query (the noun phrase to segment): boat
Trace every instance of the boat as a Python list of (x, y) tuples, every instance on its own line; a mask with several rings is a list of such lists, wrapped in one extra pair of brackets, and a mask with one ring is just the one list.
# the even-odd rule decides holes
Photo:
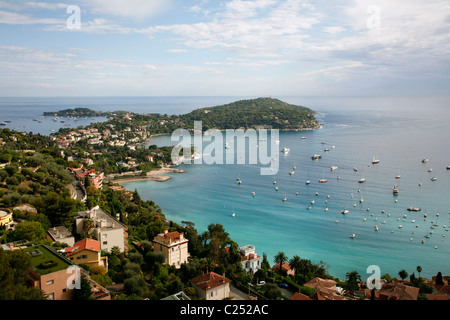
[(446, 169), (449, 170), (450, 170), (450, 166), (447, 166)]
[(393, 189), (393, 194), (395, 195), (399, 194), (399, 191), (398, 186), (395, 185)]
[(424, 163), (426, 163), (430, 160), (427, 158), (423, 158), (421, 162)]
[(322, 156), (318, 154), (314, 154), (311, 158), (313, 159), (311, 160), (317, 160), (322, 158)]
[(374, 230), (377, 231), (379, 230), (378, 226), (376, 225), (375, 224)]
[(252, 196), (254, 197), (255, 196), (255, 192), (252, 192)]
[(275, 187), (275, 190), (278, 191), (280, 189), (277, 187)]
[(309, 180), (307, 180), (306, 183), (308, 185), (312, 182)]
[(407, 208), (408, 211), (412, 211), (416, 212), (421, 211), (421, 208), (415, 207), (414, 206)]
[(237, 179), (236, 177), (236, 182), (237, 184), (241, 184), (242, 182), (239, 176)]
[(0, 124), (1, 126), (5, 126), (8, 124), (5, 122), (1, 122)]
[(236, 217), (234, 216), (236, 215), (234, 209), (233, 210), (232, 217)]
[(292, 171), (288, 174), (293, 175), (295, 174), (295, 171)]
[(438, 178), (434, 176), (434, 177), (429, 180), (433, 181), (436, 181), (437, 179)]
[(328, 182), (328, 180), (324, 178), (323, 178), (319, 180), (319, 183), (324, 183)]
[(304, 140), (307, 138), (304, 136), (302, 136), (301, 139)]
[(284, 155), (287, 155), (290, 151), (290, 149), (285, 147), (280, 151), (284, 153)]
[(372, 164), (377, 164), (381, 161), (380, 160), (375, 158), (376, 157), (373, 157)]
[(228, 143), (225, 144), (225, 149), (230, 149), (230, 147)]
[(345, 209), (341, 211), (341, 214), (348, 214), (349, 212), (349, 210)]
[(330, 171), (334, 171), (338, 169), (338, 167), (336, 166), (331, 166)]
[(364, 183), (366, 180), (364, 177), (358, 180), (359, 183)]
[(283, 197), (282, 201), (287, 201), (287, 197), (285, 192), (284, 199)]
[(350, 237), (351, 238), (355, 238), (356, 235), (355, 234), (351, 234)]

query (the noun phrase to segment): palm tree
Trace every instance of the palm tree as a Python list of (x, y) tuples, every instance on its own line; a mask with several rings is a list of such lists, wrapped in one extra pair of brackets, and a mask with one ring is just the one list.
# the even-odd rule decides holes
[(416, 267), (416, 271), (417, 270), (419, 274), (419, 279), (420, 277), (420, 273), (422, 272), (422, 268), (420, 265)]
[(285, 254), (285, 253), (280, 251), (275, 255), (274, 260), (275, 263), (279, 263), (280, 267), (280, 275), (282, 271), (282, 264), (288, 260), (288, 258)]
[(297, 277), (302, 265), (301, 258), (297, 255), (296, 255), (288, 261), (291, 267), (292, 270), (293, 268), (295, 272), (294, 277), (297, 283)]
[(402, 280), (405, 280), (403, 279), (407, 278), (408, 274), (406, 270), (402, 269), (402, 270), (398, 272), (400, 273), (398, 273)]

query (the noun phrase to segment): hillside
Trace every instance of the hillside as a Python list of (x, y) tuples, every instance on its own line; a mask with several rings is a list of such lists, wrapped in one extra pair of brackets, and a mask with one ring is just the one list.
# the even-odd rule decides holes
[(180, 117), (184, 123), (191, 125), (195, 121), (203, 121), (203, 130), (214, 128), (218, 129), (257, 128), (295, 130), (313, 129), (318, 128), (319, 124), (314, 116), (316, 112), (306, 107), (289, 104), (280, 100), (271, 98), (257, 98), (259, 99), (242, 100), (225, 105), (199, 109), (193, 111)]

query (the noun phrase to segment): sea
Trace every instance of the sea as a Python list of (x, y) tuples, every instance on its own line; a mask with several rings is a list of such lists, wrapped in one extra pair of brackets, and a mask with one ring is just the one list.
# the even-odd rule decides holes
[[(261, 175), (260, 169), (263, 165), (249, 163), (248, 150), (235, 156), (245, 159), (244, 164), (231, 163), (219, 164), (183, 164), (176, 166), (186, 173), (169, 173), (172, 179), (165, 182), (145, 181), (123, 183), (128, 190), (137, 190), (142, 199), (155, 201), (167, 218), (181, 224), (185, 221), (193, 222), (201, 234), (211, 224), (222, 224), (231, 237), (239, 246), (254, 245), (259, 256), (265, 253), (273, 266), (276, 253), (283, 252), (289, 259), (296, 255), (316, 263), (323, 263), (332, 276), (344, 279), (347, 272), (357, 271), (364, 280), (373, 274), (369, 266), (378, 266), (381, 275), (388, 273), (392, 277), (399, 277), (398, 272), (403, 269), (418, 276), (417, 265), (422, 267), (421, 276), (431, 277), (440, 272), (444, 275), (450, 275), (450, 179), (450, 150), (448, 146), (450, 139), (450, 97), (275, 97), (292, 104), (307, 106), (316, 111), (322, 128), (314, 130), (279, 132), (279, 150), (270, 150), (279, 160), (279, 170), (273, 175)], [(68, 125), (73, 127), (106, 120), (102, 118), (68, 119), (64, 123), (52, 121), (52, 117), (43, 117), (43, 112), (79, 107), (86, 107), (99, 111), (125, 110), (141, 113), (184, 114), (198, 108), (210, 107), (252, 97), (105, 97), (41, 98), (0, 98), (0, 122), (9, 121), (5, 127), (17, 130), (48, 135), (54, 130)], [(145, 145), (173, 146), (179, 142), (170, 135), (152, 137)], [(278, 151), (285, 147), (291, 149), (287, 155)], [(321, 154), (320, 160), (311, 160), (312, 154)], [(393, 186), (398, 186), (399, 194), (393, 195)], [(418, 207), (421, 211), (407, 211), (411, 207)], [(319, 183), (319, 179), (327, 179), (326, 183)], [(373, 159), (380, 160), (376, 165), (372, 163)]]

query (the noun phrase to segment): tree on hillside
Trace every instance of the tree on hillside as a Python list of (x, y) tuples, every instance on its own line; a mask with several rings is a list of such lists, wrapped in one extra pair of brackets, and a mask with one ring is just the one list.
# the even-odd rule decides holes
[(282, 264), (287, 261), (288, 261), (288, 257), (286, 256), (284, 252), (280, 251), (275, 255), (274, 260), (274, 262), (277, 264), (279, 264), (279, 269), (281, 275), (282, 269)]
[(351, 271), (346, 273), (347, 288), (350, 292), (350, 293), (352, 296), (355, 290), (356, 292), (359, 288), (359, 285), (357, 284), (361, 281), (361, 277), (358, 272), (354, 271)]
[(398, 272), (400, 273), (398, 273), (401, 279), (404, 280), (406, 277), (407, 279), (408, 273), (406, 270), (402, 269), (402, 270)]
[(298, 255), (294, 255), (289, 261), (289, 263), (291, 267), (291, 269), (293, 269), (295, 270), (295, 274), (294, 277), (297, 282), (298, 274), (299, 273), (302, 263), (301, 259)]

